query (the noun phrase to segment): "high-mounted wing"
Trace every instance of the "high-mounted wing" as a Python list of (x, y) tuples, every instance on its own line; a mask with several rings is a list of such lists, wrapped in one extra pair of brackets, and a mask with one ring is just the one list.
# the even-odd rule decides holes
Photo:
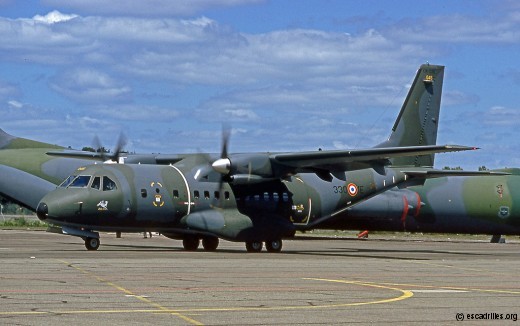
[(471, 147), (455, 145), (434, 145), (430, 146), (419, 146), (397, 147), (375, 148), (356, 150), (316, 151), (311, 152), (272, 154), (272, 160), (288, 166), (299, 168), (335, 168), (333, 167), (343, 168), (345, 164), (356, 162), (366, 162), (387, 160), (391, 158), (409, 156), (425, 155), (437, 153), (473, 150), (478, 149), (475, 147)]
[(216, 160), (212, 165), (216, 171), (233, 179), (245, 179), (257, 182), (274, 178), (280, 178), (302, 172), (310, 172), (323, 173), (352, 170), (366, 168), (377, 168), (390, 164), (389, 159), (397, 157), (424, 155), (436, 153), (474, 150), (478, 148), (456, 145), (432, 145), (428, 146), (391, 147), (383, 148), (375, 148), (356, 150), (319, 151), (286, 153), (263, 153), (231, 154), (227, 157)]

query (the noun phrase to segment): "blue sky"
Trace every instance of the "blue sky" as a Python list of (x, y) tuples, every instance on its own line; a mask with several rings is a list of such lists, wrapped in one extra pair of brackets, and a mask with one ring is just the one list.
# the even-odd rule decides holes
[(427, 62), (446, 66), (438, 142), (482, 147), (481, 151), (438, 155), (436, 166), (459, 166), (472, 170), (482, 165), (492, 168), (520, 167), (520, 109), (517, 99), (520, 93), (520, 71), (517, 60), (520, 50), (520, 4), (516, 1), (329, 1), (195, 0), (187, 1), (153, 0), (148, 1), (56, 0), (26, 1), (0, 0), (0, 128), (14, 135), (77, 148), (91, 145), (96, 134), (107, 148), (113, 146), (120, 132), (124, 131), (129, 141), (126, 149), (139, 152), (184, 153), (205, 151), (219, 152), (222, 121), (232, 126), (230, 152), (368, 148), (386, 139), (419, 64)]

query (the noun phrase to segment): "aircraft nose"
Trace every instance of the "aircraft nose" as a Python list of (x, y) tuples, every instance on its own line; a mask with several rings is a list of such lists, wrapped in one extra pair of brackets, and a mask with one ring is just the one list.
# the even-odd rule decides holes
[(48, 216), (48, 207), (46, 203), (42, 202), (40, 202), (36, 210), (37, 216), (40, 220), (45, 220)]

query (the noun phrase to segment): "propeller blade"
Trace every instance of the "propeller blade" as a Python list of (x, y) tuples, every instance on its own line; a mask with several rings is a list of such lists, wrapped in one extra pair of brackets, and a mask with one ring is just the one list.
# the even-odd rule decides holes
[(223, 208), (224, 204), (224, 179), (227, 174), (229, 174), (231, 167), (231, 163), (228, 157), (228, 147), (231, 131), (230, 126), (223, 124), (222, 129), (222, 148), (220, 158), (215, 161), (211, 164), (212, 168), (220, 174), (218, 189), (219, 196), (218, 201), (215, 206), (219, 208)]
[(119, 163), (120, 154), (126, 145), (127, 143), (127, 139), (126, 135), (122, 132), (121, 132), (118, 139), (113, 155), (111, 157), (112, 160), (118, 163)]
[(102, 162), (103, 161), (109, 160), (108, 159), (106, 156), (105, 148), (103, 147), (99, 138), (98, 135), (95, 135), (93, 141), (92, 140), (94, 150), (100, 154)]
[(222, 127), (222, 145), (221, 158), (223, 159), (228, 157), (228, 146), (231, 130), (229, 126), (224, 124)]

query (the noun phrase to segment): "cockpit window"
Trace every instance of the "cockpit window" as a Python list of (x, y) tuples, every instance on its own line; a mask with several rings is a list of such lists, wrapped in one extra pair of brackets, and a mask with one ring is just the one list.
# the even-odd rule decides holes
[(117, 188), (117, 187), (114, 181), (108, 177), (107, 176), (103, 176), (103, 191), (107, 191), (116, 190)]
[(101, 185), (101, 179), (98, 175), (96, 178), (95, 176), (92, 182), (91, 187), (91, 188), (99, 190)]
[(91, 176), (89, 175), (79, 175), (70, 183), (68, 187), (77, 187), (82, 188), (87, 187), (91, 178)]
[(63, 187), (64, 188), (68, 186), (76, 177), (76, 175), (70, 175), (72, 176), (68, 176), (59, 186), (59, 187)]

